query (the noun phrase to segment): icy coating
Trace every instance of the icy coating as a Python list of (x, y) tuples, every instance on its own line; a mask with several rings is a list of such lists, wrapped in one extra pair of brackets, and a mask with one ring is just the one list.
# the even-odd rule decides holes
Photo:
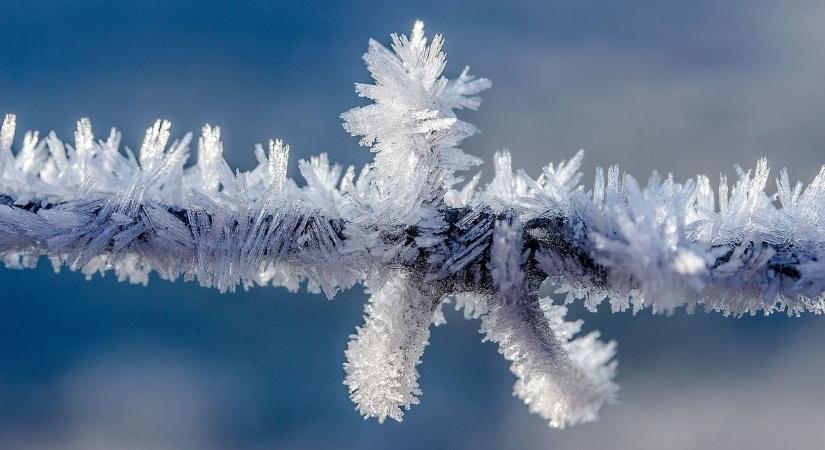
[(15, 116), (6, 115), (0, 134), (0, 256), (7, 267), (31, 267), (46, 255), (57, 270), (64, 265), (90, 276), (113, 269), (119, 279), (145, 284), (153, 270), (162, 279), (185, 278), (223, 291), (269, 285), (323, 292), (328, 296), (362, 282), (370, 294), (363, 326), (357, 328), (346, 351), (345, 383), (360, 415), (401, 420), (406, 409), (419, 402), (418, 365), (429, 338), (429, 326), (444, 323), (442, 307), (451, 301), (468, 318), (479, 319), (484, 339), (497, 343), (517, 379), (513, 392), (554, 428), (594, 420), (601, 406), (616, 399), (614, 344), (599, 341), (597, 332), (578, 337), (581, 321), (565, 321), (566, 307), (538, 294), (545, 279), (571, 302), (581, 299), (590, 310), (607, 300), (613, 311), (645, 309), (668, 313), (681, 306), (691, 313), (698, 307), (734, 316), (782, 311), (792, 315), (823, 312), (825, 284), (825, 168), (808, 187), (790, 184), (786, 170), (776, 179), (777, 194), (765, 194), (770, 172), (763, 159), (752, 172), (739, 169), (733, 187), (722, 176), (716, 196), (706, 176), (680, 183), (653, 175), (645, 187), (616, 167), (597, 171), (593, 188), (580, 186), (581, 151), (566, 163), (548, 165), (537, 179), (513, 170), (508, 152), (496, 154), (494, 180), (480, 189), (478, 174), (465, 182), (461, 174), (482, 162), (457, 148), (476, 128), (456, 118), (456, 110), (479, 107), (478, 94), (491, 86), (488, 80), (471, 76), (467, 69), (451, 81), (441, 75), (446, 63), (440, 35), (429, 42), (419, 21), (409, 37), (393, 35), (391, 50), (372, 40), (364, 58), (375, 84), (356, 84), (356, 92), (373, 103), (343, 113), (344, 128), (375, 153), (375, 160), (359, 171), (330, 164), (325, 154), (299, 163), (303, 186), (286, 177), (289, 147), (277, 139), (254, 149), (259, 165), (249, 172), (233, 172), (224, 159), (220, 127), (205, 126), (197, 143), (197, 162), (187, 166), (192, 134), (171, 142), (170, 122), (158, 121), (148, 131), (138, 154), (120, 150), (120, 134), (113, 129), (105, 140), (95, 140), (88, 119), (79, 120), (73, 146), (50, 134), (41, 140), (37, 132), (26, 132), (20, 149), (14, 154)]

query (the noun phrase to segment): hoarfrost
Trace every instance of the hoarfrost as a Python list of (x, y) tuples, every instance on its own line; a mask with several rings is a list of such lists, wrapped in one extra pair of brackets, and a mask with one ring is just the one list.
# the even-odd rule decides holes
[(305, 184), (287, 178), (289, 146), (277, 139), (254, 149), (258, 165), (248, 172), (233, 171), (225, 161), (220, 127), (205, 125), (196, 143), (195, 163), (187, 166), (193, 135), (174, 140), (170, 122), (159, 120), (148, 129), (137, 156), (120, 148), (121, 134), (114, 129), (98, 140), (87, 118), (78, 122), (73, 145), (35, 131), (26, 133), (15, 154), (16, 116), (7, 114), (0, 129), (0, 257), (7, 267), (32, 267), (46, 255), (57, 270), (63, 265), (89, 276), (113, 270), (119, 280), (147, 284), (151, 271), (167, 281), (181, 277), (224, 291), (270, 285), (321, 292), (331, 298), (339, 291), (363, 282), (371, 293), (363, 326), (357, 329), (346, 351), (345, 382), (361, 415), (399, 420), (421, 394), (417, 369), (432, 326), (444, 323), (442, 308), (449, 300), (469, 319), (480, 319), (484, 339), (496, 342), (517, 378), (514, 393), (552, 426), (559, 427), (594, 420), (601, 406), (616, 399), (614, 344), (601, 342), (596, 331), (577, 338), (582, 322), (565, 320), (566, 308), (538, 295), (540, 283), (549, 279), (569, 303), (580, 299), (592, 311), (606, 300), (613, 311), (652, 309), (661, 313), (702, 308), (730, 315), (783, 312), (793, 315), (825, 309), (825, 167), (808, 187), (791, 183), (786, 169), (776, 178), (777, 194), (766, 193), (771, 174), (764, 159), (750, 172), (738, 168), (732, 187), (723, 176), (716, 193), (705, 175), (682, 183), (653, 175), (645, 186), (615, 166), (597, 170), (592, 189), (581, 186), (581, 151), (566, 163), (549, 164), (536, 179), (513, 169), (508, 151), (495, 154), (493, 181), (481, 188), (479, 173), (462, 185), (466, 172), (482, 162), (458, 147), (478, 130), (458, 118), (455, 111), (480, 107), (479, 93), (490, 87), (490, 80), (471, 76), (466, 68), (452, 81), (442, 75), (446, 62), (441, 35), (428, 40), (419, 21), (409, 37), (393, 35), (391, 49), (371, 40), (364, 58), (375, 84), (356, 84), (356, 93), (372, 102), (342, 114), (344, 128), (375, 154), (374, 161), (358, 171), (332, 164), (325, 153), (297, 163)]

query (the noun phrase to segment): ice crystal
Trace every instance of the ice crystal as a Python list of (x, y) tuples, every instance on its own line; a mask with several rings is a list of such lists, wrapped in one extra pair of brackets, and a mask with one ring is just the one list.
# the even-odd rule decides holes
[(392, 270), (381, 279), (369, 282), (366, 286), (374, 290), (366, 307), (365, 324), (352, 336), (346, 354), (347, 362), (344, 366), (347, 375), (344, 383), (349, 386), (351, 397), (360, 413), (368, 417), (377, 417), (380, 423), (388, 417), (401, 421), (403, 414), (401, 407), (408, 409), (411, 405), (420, 403), (416, 395), (422, 394), (418, 384), (418, 373), (416, 369), (429, 337), (429, 327), (433, 320), (439, 297), (427, 288), (427, 284), (413, 278), (409, 272)]
[(777, 194), (766, 194), (770, 171), (763, 159), (752, 172), (737, 168), (737, 180), (731, 187), (723, 176), (716, 195), (704, 175), (683, 183), (653, 175), (644, 187), (616, 166), (598, 170), (591, 190), (580, 185), (581, 151), (569, 161), (545, 167), (538, 179), (513, 169), (508, 151), (495, 154), (495, 177), (483, 188), (478, 174), (462, 185), (466, 171), (481, 162), (458, 148), (477, 129), (457, 117), (456, 110), (480, 106), (479, 93), (491, 86), (488, 80), (471, 76), (467, 68), (452, 81), (442, 75), (446, 62), (441, 35), (428, 40), (419, 21), (409, 37), (393, 35), (391, 50), (372, 40), (364, 58), (375, 84), (356, 84), (356, 92), (372, 102), (342, 114), (344, 128), (376, 154), (374, 160), (359, 171), (330, 163), (326, 154), (298, 163), (303, 184), (286, 177), (289, 149), (280, 139), (255, 148), (256, 168), (233, 172), (224, 159), (220, 128), (206, 125), (197, 140), (195, 164), (188, 165), (192, 134), (173, 141), (170, 122), (160, 120), (148, 129), (137, 156), (120, 148), (120, 133), (112, 129), (105, 139), (96, 139), (88, 119), (79, 120), (73, 144), (28, 131), (14, 153), (15, 117), (7, 114), (0, 130), (0, 257), (8, 267), (32, 267), (45, 255), (57, 270), (64, 265), (90, 276), (112, 270), (120, 280), (146, 284), (152, 271), (165, 280), (181, 277), (225, 291), (267, 284), (324, 293), (329, 297), (360, 282), (369, 289), (364, 326), (357, 328), (346, 350), (345, 383), (360, 415), (401, 421), (404, 410), (419, 402), (418, 365), (428, 341), (430, 326), (444, 323), (442, 308), (451, 301), (469, 319), (479, 319), (484, 338), (497, 344), (516, 378), (514, 393), (554, 428), (594, 420), (601, 406), (616, 399), (614, 344), (601, 342), (597, 331), (578, 337), (582, 322), (565, 320), (567, 308), (538, 293), (543, 281), (550, 281), (569, 303), (580, 299), (592, 311), (606, 300), (613, 311), (652, 309), (660, 313), (701, 308), (735, 316), (783, 311), (791, 315), (825, 311), (825, 167), (808, 187), (791, 184), (784, 169), (776, 180)]

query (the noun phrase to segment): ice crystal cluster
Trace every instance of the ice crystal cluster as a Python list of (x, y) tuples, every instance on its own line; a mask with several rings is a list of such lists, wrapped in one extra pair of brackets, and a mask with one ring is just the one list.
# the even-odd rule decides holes
[(770, 173), (764, 160), (752, 171), (739, 170), (732, 187), (723, 176), (715, 193), (705, 175), (682, 183), (653, 176), (644, 187), (617, 167), (597, 171), (592, 189), (580, 185), (581, 152), (565, 163), (547, 165), (537, 179), (512, 169), (508, 152), (495, 155), (493, 181), (479, 188), (479, 175), (463, 177), (481, 161), (458, 148), (476, 129), (456, 116), (458, 109), (479, 107), (477, 94), (491, 86), (488, 80), (471, 76), (466, 68), (455, 80), (442, 76), (446, 61), (440, 35), (429, 42), (419, 21), (409, 37), (393, 35), (390, 49), (372, 40), (364, 59), (375, 83), (355, 85), (357, 93), (372, 102), (342, 114), (344, 128), (375, 154), (374, 161), (358, 171), (331, 164), (325, 154), (298, 163), (303, 183), (286, 178), (289, 147), (277, 139), (255, 149), (258, 165), (249, 172), (232, 171), (223, 157), (220, 128), (206, 125), (196, 143), (195, 164), (188, 164), (192, 134), (171, 142), (170, 122), (160, 120), (148, 129), (139, 153), (120, 149), (120, 134), (113, 129), (105, 139), (95, 139), (88, 119), (78, 122), (73, 144), (28, 131), (14, 153), (15, 116), (6, 116), (0, 137), (0, 256), (9, 267), (33, 267), (45, 255), (57, 269), (64, 265), (88, 275), (113, 270), (120, 280), (146, 284), (150, 271), (169, 281), (182, 277), (223, 291), (269, 285), (323, 292), (328, 296), (362, 282), (370, 295), (363, 324), (352, 336), (346, 351), (345, 382), (359, 413), (366, 417), (399, 419), (421, 396), (417, 370), (432, 327), (444, 323), (442, 308), (449, 303), (480, 322), (484, 339), (496, 343), (516, 378), (514, 393), (554, 428), (594, 420), (601, 406), (616, 399), (614, 344), (600, 341), (598, 332), (580, 335), (581, 322), (566, 320), (566, 307), (539, 293), (545, 280), (570, 302), (580, 300), (593, 311), (606, 300), (613, 311), (650, 309), (665, 314), (681, 306), (691, 313), (698, 307), (729, 315), (822, 312), (825, 307), (825, 169), (809, 186), (791, 185), (785, 170), (776, 179), (777, 193), (766, 194)]

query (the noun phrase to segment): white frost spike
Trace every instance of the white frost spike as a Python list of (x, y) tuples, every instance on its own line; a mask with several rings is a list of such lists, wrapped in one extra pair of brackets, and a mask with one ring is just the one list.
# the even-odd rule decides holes
[(146, 134), (140, 150), (140, 164), (142, 169), (148, 172), (153, 170), (158, 163), (162, 160), (165, 148), (170, 137), (171, 122), (167, 120), (157, 120), (154, 125), (146, 130)]
[(374, 287), (368, 284), (372, 293), (365, 310), (365, 322), (351, 338), (346, 353), (347, 362), (343, 365), (347, 375), (344, 382), (349, 388), (351, 398), (358, 410), (365, 417), (376, 417), (381, 423), (388, 417), (401, 422), (403, 415), (402, 408), (409, 410), (410, 406), (420, 403), (417, 396), (421, 395), (416, 367), (419, 363), (430, 334), (429, 329), (438, 299), (424, 293), (426, 287), (406, 273), (399, 271), (394, 271)]
[(513, 393), (523, 400), (531, 411), (546, 419), (551, 427), (562, 427), (595, 420), (602, 405), (615, 400), (618, 387), (612, 382), (617, 364), (611, 361), (615, 351), (615, 343), (601, 343), (597, 331), (576, 339), (572, 337), (580, 331), (581, 321), (569, 322), (564, 321), (567, 309), (563, 306), (552, 305), (551, 299), (540, 299), (525, 283), (524, 278), (521, 235), (519, 227), (500, 221), (496, 226), (492, 248), (492, 274), (499, 292), (488, 300), (488, 311), (482, 318), (482, 330), (486, 339), (499, 344), (499, 352), (512, 363), (510, 369), (518, 377)]
[(22, 147), (16, 159), (16, 167), (22, 176), (34, 172), (34, 170), (39, 161), (37, 148), (39, 140), (39, 132), (35, 131), (30, 131), (25, 134)]
[(667, 312), (684, 303), (685, 296), (692, 288), (701, 289), (703, 282), (702, 276), (706, 274), (706, 264), (701, 254), (696, 252), (689, 243), (683, 242), (681, 237), (684, 233), (687, 205), (696, 198), (693, 184), (678, 187), (670, 179), (660, 184), (654, 176), (648, 189), (642, 190), (632, 177), (626, 176), (622, 187), (626, 197), (608, 204), (614, 225), (603, 230), (593, 230), (592, 235), (595, 245), (594, 254), (598, 262), (610, 268), (617, 282), (639, 290), (641, 295), (636, 297), (635, 310), (643, 308), (645, 299), (653, 300), (655, 308)]
[(439, 98), (442, 105), (446, 106), (452, 109), (458, 109), (467, 108), (473, 110), (479, 109), (481, 103), (481, 98), (477, 95), (492, 86), (491, 80), (484, 78), (477, 78), (469, 74), (469, 67), (465, 67), (457, 79), (450, 80)]
[(16, 128), (16, 116), (13, 114), (6, 114), (3, 121), (2, 126), (0, 129), (0, 171), (9, 169), (6, 169), (13, 159), (12, 151), (11, 150)]
[(476, 133), (474, 126), (456, 119), (453, 108), (476, 108), (480, 102), (475, 95), (490, 86), (489, 80), (472, 78), (466, 70), (452, 85), (441, 75), (445, 65), (445, 55), (442, 51), (443, 39), (437, 34), (428, 46), (422, 21), (415, 24), (411, 37), (393, 35), (392, 52), (377, 42), (371, 39), (368, 53), (363, 56), (375, 81), (374, 85), (356, 84), (358, 95), (371, 99), (374, 103), (364, 107), (355, 108), (342, 114), (345, 129), (353, 135), (362, 136), (361, 143), (376, 152), (370, 182), (378, 197), (374, 200), (376, 209), (382, 210), (386, 219), (404, 223), (413, 223), (423, 215), (418, 210), (426, 205), (439, 203), (448, 189), (456, 182), (455, 173), (481, 163), (478, 159), (465, 154), (457, 147), (465, 138)]
[(94, 137), (90, 120), (87, 118), (83, 118), (77, 122), (77, 127), (75, 133), (75, 144), (74, 148), (77, 161), (79, 165), (79, 173), (81, 182), (87, 182), (89, 176), (93, 175), (93, 171), (92, 159), (94, 155)]
[(286, 183), (287, 177), (287, 167), (289, 156), (290, 147), (281, 140), (269, 140), (269, 150), (268, 171), (271, 182), (277, 191), (281, 191)]
[(581, 149), (569, 162), (561, 161), (556, 168), (553, 163), (543, 168), (543, 174), (535, 181), (528, 177), (524, 171), (519, 171), (519, 177), (527, 186), (531, 195), (521, 199), (520, 203), (529, 209), (541, 214), (545, 214), (549, 211), (560, 214), (565, 214), (569, 212), (570, 194), (578, 185), (581, 175), (579, 171), (584, 154)]
[(471, 178), (469, 182), (459, 190), (451, 189), (445, 196), (445, 201), (449, 206), (456, 207), (460, 207), (469, 206), (473, 197), (476, 192), (476, 188), (481, 178), (481, 173), (478, 173)]
[(515, 176), (512, 169), (512, 158), (509, 150), (502, 150), (495, 153), (493, 162), (494, 164), (495, 176), (485, 191), (486, 201), (497, 212), (503, 212), (514, 207), (520, 200), (528, 196), (527, 186), (524, 181), (527, 176)]
[(233, 177), (230, 169), (223, 157), (223, 145), (221, 141), (221, 131), (220, 127), (213, 127), (207, 124), (203, 128), (201, 137), (198, 143), (198, 155), (197, 166), (200, 173), (202, 188), (208, 191), (217, 191), (223, 182), (224, 189), (232, 183), (228, 183)]

